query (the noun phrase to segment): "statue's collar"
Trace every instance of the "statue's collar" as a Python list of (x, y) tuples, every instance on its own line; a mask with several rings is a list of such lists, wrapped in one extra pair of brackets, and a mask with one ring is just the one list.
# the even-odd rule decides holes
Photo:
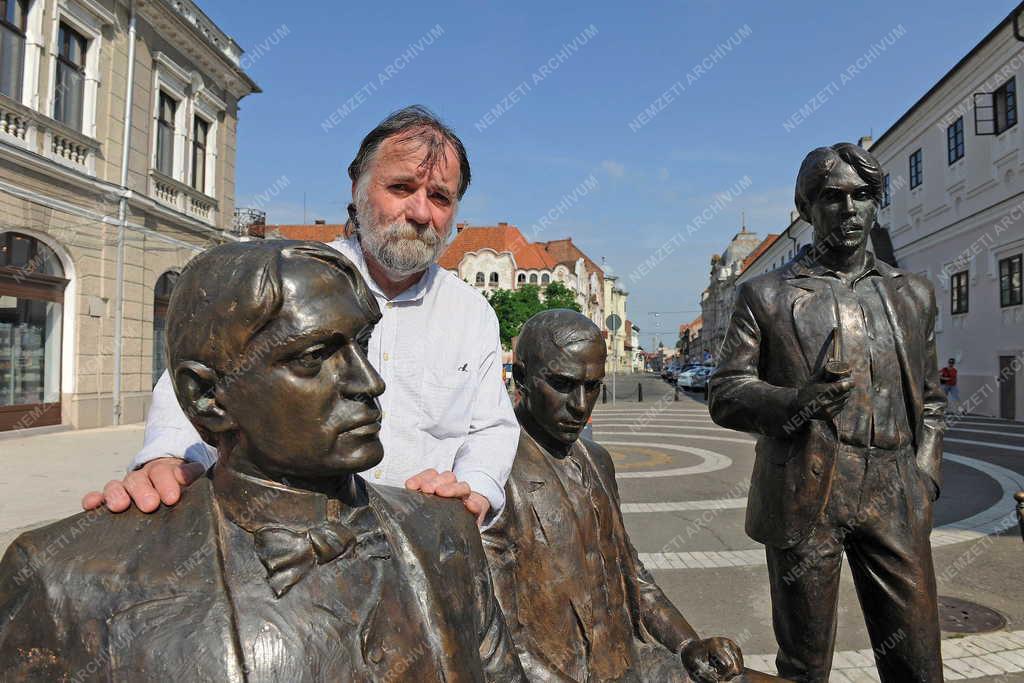
[(319, 493), (290, 487), (276, 482), (243, 474), (223, 464), (218, 464), (212, 470), (212, 481), (218, 504), (232, 522), (251, 533), (267, 526), (279, 527), (299, 532), (327, 522), (347, 522), (358, 511), (367, 510), (368, 494), (365, 482), (359, 475), (354, 475), (358, 504), (354, 507), (336, 498)]

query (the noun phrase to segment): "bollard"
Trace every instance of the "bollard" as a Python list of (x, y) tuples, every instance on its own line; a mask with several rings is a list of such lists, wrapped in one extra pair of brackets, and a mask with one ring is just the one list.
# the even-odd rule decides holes
[(608, 392), (607, 387), (606, 385), (602, 385), (603, 390), (602, 399), (602, 403), (605, 404), (608, 402)]
[(674, 401), (678, 402), (679, 400), (679, 393), (678, 386), (676, 386), (674, 390)]
[(643, 394), (642, 383), (638, 382), (638, 402), (643, 402)]

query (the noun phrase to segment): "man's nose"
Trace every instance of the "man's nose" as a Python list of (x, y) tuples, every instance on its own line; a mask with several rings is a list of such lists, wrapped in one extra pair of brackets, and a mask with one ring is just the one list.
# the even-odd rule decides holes
[(843, 204), (843, 209), (845, 213), (850, 214), (855, 212), (855, 208), (853, 198), (851, 194), (846, 194)]
[(430, 207), (425, 188), (420, 189), (406, 198), (404, 209), (405, 219), (410, 222), (425, 226), (430, 224), (431, 220), (431, 216)]
[(346, 368), (339, 376), (338, 381), (342, 394), (348, 397), (365, 397), (370, 400), (381, 395), (385, 389), (385, 383), (379, 374), (369, 361), (361, 349), (354, 349), (347, 360)]
[(586, 408), (586, 401), (585, 388), (582, 384), (576, 387), (570, 392), (567, 404), (570, 411), (576, 414), (582, 414)]

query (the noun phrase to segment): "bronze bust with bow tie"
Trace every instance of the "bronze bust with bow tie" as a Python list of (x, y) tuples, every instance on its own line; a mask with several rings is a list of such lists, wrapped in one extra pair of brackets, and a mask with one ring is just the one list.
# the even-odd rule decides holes
[(531, 681), (591, 683), (610, 681), (665, 683), (688, 681), (757, 681), (777, 679), (744, 669), (739, 646), (725, 638), (700, 639), (685, 618), (660, 589), (641, 562), (624, 527), (611, 455), (597, 443), (580, 437), (598, 397), (605, 371), (606, 344), (597, 325), (576, 311), (557, 309), (539, 313), (525, 322), (517, 342), (513, 374), (521, 399), (515, 409), (522, 428), (519, 447), (506, 488), (506, 506), (496, 522), (483, 533), (497, 595), (524, 667)]
[(341, 255), (323, 244), (260, 240), (216, 247), (196, 257), (183, 272), (171, 300), (167, 321), (167, 358), (180, 404), (206, 440), (219, 448), (223, 457), (207, 477), (184, 491), (180, 504), (151, 514), (88, 512), (19, 536), (0, 562), (0, 680), (225, 681), (525, 681), (494, 594), (475, 520), (460, 503), (405, 490), (370, 486), (357, 474), (377, 464), (382, 456), (376, 398), (385, 387), (366, 357), (366, 343), (381, 313), (357, 270)]
[(843, 143), (813, 150), (804, 160), (797, 178), (795, 198), (801, 217), (813, 225), (814, 240), (780, 269), (739, 285), (732, 319), (709, 390), (710, 414), (719, 425), (758, 435), (746, 521), (747, 534), (766, 545), (780, 674), (802, 681), (827, 681), (832, 661), (840, 574), (844, 552), (849, 561), (882, 682), (942, 681), (935, 579), (930, 544), (933, 502), (939, 495), (945, 397), (940, 389), (934, 331), (936, 308), (933, 288), (925, 277), (884, 264), (866, 248), (882, 197), (884, 172), (874, 156), (857, 146)]

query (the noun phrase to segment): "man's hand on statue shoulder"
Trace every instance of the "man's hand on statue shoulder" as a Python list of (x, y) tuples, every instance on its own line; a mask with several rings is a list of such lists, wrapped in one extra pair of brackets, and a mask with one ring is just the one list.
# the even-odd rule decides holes
[(482, 525), (490, 508), (490, 504), (487, 498), (478, 493), (472, 491), (467, 483), (459, 481), (453, 472), (447, 471), (439, 473), (434, 469), (428, 469), (408, 479), (404, 484), (407, 489), (446, 498), (457, 498), (462, 500), (465, 507), (475, 516), (478, 526)]
[(83, 496), (82, 505), (83, 509), (90, 510), (97, 508), (104, 504), (112, 512), (118, 513), (127, 510), (134, 503), (139, 510), (149, 513), (158, 509), (161, 503), (168, 506), (174, 506), (180, 499), (182, 489), (190, 485), (205, 472), (203, 464), (196, 462), (186, 462), (182, 458), (169, 456), (149, 461), (142, 467), (127, 474), (122, 481), (114, 480), (107, 483), (102, 492), (92, 491)]
[(714, 637), (706, 639), (695, 639), (687, 643), (680, 653), (683, 664), (692, 679), (698, 683), (715, 683), (731, 679), (741, 674), (744, 667), (742, 655), (739, 646), (732, 640), (722, 637)]
[(836, 416), (844, 407), (854, 386), (854, 380), (848, 376), (831, 380), (826, 375), (824, 368), (820, 368), (799, 390), (795, 399), (792, 410), (793, 419), (803, 422), (812, 419), (830, 419)]

